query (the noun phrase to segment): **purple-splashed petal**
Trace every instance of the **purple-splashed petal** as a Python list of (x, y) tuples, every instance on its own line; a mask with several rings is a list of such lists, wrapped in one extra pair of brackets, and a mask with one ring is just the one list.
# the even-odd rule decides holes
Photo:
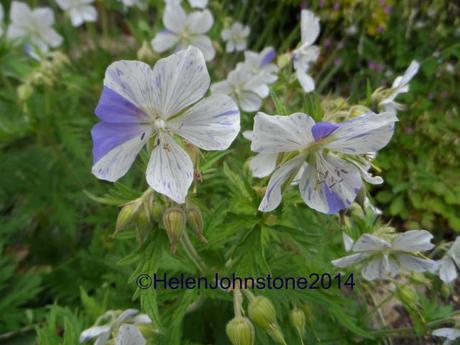
[(134, 123), (114, 123), (100, 122), (92, 128), (91, 133), (93, 141), (93, 150), (94, 164), (98, 161), (114, 148), (139, 135), (141, 140), (145, 140), (145, 136), (149, 135), (147, 127)]
[(95, 113), (102, 121), (110, 123), (137, 123), (148, 120), (148, 116), (134, 104), (119, 94), (108, 87), (104, 87), (98, 104), (96, 108)]
[(347, 207), (341, 198), (325, 184), (323, 184), (323, 189), (329, 208), (328, 214), (335, 214), (339, 212), (341, 210)]
[(268, 64), (272, 62), (276, 55), (276, 53), (275, 49), (271, 48), (266, 54), (263, 58), (261, 64), (263, 66)]
[(336, 124), (331, 123), (327, 122), (317, 122), (312, 128), (312, 133), (315, 140), (316, 141), (318, 141), (328, 136), (336, 130), (336, 129), (340, 127)]

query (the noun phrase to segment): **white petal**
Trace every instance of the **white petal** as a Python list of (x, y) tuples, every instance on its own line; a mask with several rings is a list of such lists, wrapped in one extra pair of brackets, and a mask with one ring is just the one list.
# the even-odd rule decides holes
[(97, 12), (95, 7), (91, 6), (84, 6), (82, 7), (81, 8), (81, 12), (83, 17), (85, 21), (90, 22), (95, 22), (97, 19)]
[(167, 196), (179, 204), (184, 203), (189, 188), (193, 180), (193, 163), (189, 156), (168, 134), (162, 133), (158, 145), (153, 151), (147, 167), (146, 175), (148, 184), (156, 191)]
[(96, 340), (94, 344), (95, 345), (106, 345), (111, 336), (111, 332), (108, 332), (101, 334)]
[(13, 1), (11, 4), (10, 11), (10, 21), (19, 24), (24, 24), (23, 21), (26, 20), (30, 20), (31, 15), (32, 17), (32, 12), (30, 8), (26, 3), (17, 1)]
[(54, 15), (53, 11), (49, 8), (38, 8), (32, 11), (35, 18), (40, 25), (41, 27), (45, 27), (53, 25), (54, 21)]
[(229, 95), (232, 93), (233, 89), (231, 85), (227, 80), (222, 80), (224, 81), (217, 82), (212, 84), (210, 90), (211, 88), (211, 93), (219, 93), (227, 95)]
[(171, 1), (167, 3), (163, 17), (163, 23), (166, 28), (170, 31), (177, 33), (182, 33), (184, 29), (187, 20), (187, 16), (184, 10), (180, 4), (180, 2), (175, 1)]
[(296, 72), (297, 78), (305, 92), (308, 93), (314, 91), (315, 87), (315, 83), (312, 77), (309, 75), (304, 71), (300, 69), (299, 68)]
[(320, 29), (319, 18), (312, 12), (305, 9), (301, 11), (301, 37), (302, 45), (309, 45), (313, 44), (316, 40), (319, 34)]
[(205, 10), (203, 11), (196, 11), (191, 13), (187, 18), (187, 29), (193, 34), (203, 34), (209, 31), (213, 24), (213, 16), (209, 10)]
[(460, 338), (460, 330), (453, 328), (443, 328), (435, 330), (431, 333), (435, 336), (440, 337), (444, 337), (450, 340), (455, 340), (458, 338)]
[(365, 253), (356, 253), (358, 254), (354, 254), (337, 259), (331, 261), (334, 266), (343, 268), (344, 267), (350, 266), (360, 262), (364, 260), (369, 257), (369, 254)]
[(200, 101), (194, 105), (182, 114), (167, 122), (167, 127), (173, 129), (175, 133), (183, 137), (193, 144), (205, 150), (224, 150), (228, 148), (236, 137), (240, 129), (240, 114), (237, 105), (229, 96), (221, 94), (215, 94)]
[(135, 324), (143, 324), (152, 323), (152, 321), (150, 317), (146, 314), (139, 314), (132, 319), (132, 323)]
[(212, 42), (208, 36), (203, 35), (199, 35), (197, 36), (193, 36), (191, 39), (191, 45), (192, 45), (200, 49), (203, 54), (206, 61), (211, 61), (215, 56), (215, 50), (213, 45)]
[(392, 244), (392, 250), (397, 251), (411, 252), (422, 251), (426, 251), (431, 249), (435, 246), (431, 242), (433, 235), (429, 232), (425, 230), (410, 230), (398, 235), (394, 240)]
[(352, 238), (344, 232), (342, 233), (342, 237), (344, 245), (345, 251), (349, 252), (352, 249), (354, 242)]
[(72, 24), (75, 27), (77, 27), (83, 24), (84, 20), (84, 19), (80, 11), (80, 9), (76, 8), (72, 8), (70, 11), (70, 16)]
[(438, 273), (441, 280), (445, 283), (449, 283), (455, 280), (458, 276), (457, 269), (454, 262), (449, 256), (445, 256), (445, 257), (441, 259), (438, 265), (439, 272)]
[(195, 8), (206, 8), (206, 7), (208, 4), (208, 0), (189, 0), (190, 5)]
[(107, 326), (95, 326), (85, 330), (80, 334), (80, 339), (78, 340), (82, 343), (87, 341), (93, 338), (98, 337), (104, 333), (110, 333), (110, 329), (111, 330), (110, 326), (106, 325)]
[(409, 271), (418, 272), (423, 272), (427, 271), (432, 272), (436, 266), (435, 262), (432, 260), (419, 258), (412, 255), (401, 254), (397, 254), (396, 256), (398, 260), (402, 267)]
[(362, 186), (362, 180), (358, 169), (353, 165), (341, 159), (333, 157), (330, 155), (325, 156), (321, 153), (314, 154), (315, 160), (310, 163), (305, 170), (300, 182), (299, 188), (303, 199), (308, 206), (320, 212), (328, 214), (335, 214), (351, 205)]
[(297, 172), (301, 165), (303, 161), (303, 157), (299, 156), (292, 159), (288, 161), (282, 165), (275, 171), (271, 177), (268, 185), (263, 199), (259, 207), (259, 211), (268, 212), (273, 210), (278, 207), (282, 199), (281, 190), (284, 184), (288, 179), (291, 176)]
[(51, 47), (55, 48), (61, 45), (63, 41), (63, 39), (55, 30), (50, 27), (45, 29), (41, 32), (41, 36), (44, 42)]
[(115, 322), (116, 323), (120, 324), (132, 317), (133, 317), (139, 313), (139, 310), (135, 309), (126, 309), (119, 315)]
[(118, 332), (117, 336), (115, 340), (115, 345), (146, 345), (146, 341), (141, 332), (134, 325), (124, 324), (122, 324)]
[(173, 47), (177, 44), (178, 44), (180, 38), (178, 35), (173, 32), (165, 30), (165, 31), (158, 32), (155, 37), (151, 42), (152, 47), (155, 52), (161, 53), (172, 48)]
[(385, 260), (383, 256), (384, 255), (378, 255), (378, 256), (371, 260), (362, 270), (362, 275), (366, 280), (371, 281), (378, 279), (386, 279), (389, 277), (388, 276), (385, 271), (385, 265), (386, 267)]
[(376, 152), (388, 144), (394, 132), (394, 124), (397, 120), (396, 114), (387, 112), (379, 114), (367, 113), (351, 120), (343, 122), (339, 126), (330, 136), (335, 139), (325, 146), (332, 150), (344, 153), (353, 154), (364, 154), (368, 152)]
[(208, 89), (210, 84), (210, 77), (207, 70), (203, 55), (200, 50), (194, 47), (190, 47), (185, 50), (180, 51), (158, 61), (153, 68), (152, 85), (152, 89), (147, 95), (154, 99), (153, 103), (163, 119), (167, 119), (202, 98)]
[(253, 176), (258, 178), (262, 178), (268, 176), (273, 172), (276, 167), (277, 160), (278, 156), (278, 153), (259, 153), (250, 159), (250, 168)]
[(314, 124), (314, 120), (308, 115), (301, 113), (295, 113), (289, 116), (269, 115), (262, 112), (258, 112), (255, 117), (254, 124), (254, 139), (251, 144), (251, 150), (255, 152), (263, 152), (267, 153), (296, 151), (301, 149), (313, 141), (311, 129)]
[(402, 88), (408, 85), (408, 84), (418, 71), (420, 65), (417, 61), (413, 60), (407, 69), (402, 77), (400, 77), (396, 78), (392, 86), (392, 88), (400, 88), (400, 89), (400, 93), (409, 91), (407, 90), (409, 89), (403, 90), (401, 89)]
[(460, 267), (460, 236), (458, 236), (452, 245), (448, 252), (448, 253), (454, 260), (459, 267)]
[(353, 246), (353, 251), (358, 252), (375, 251), (379, 251), (390, 248), (391, 247), (390, 243), (374, 235), (370, 234), (363, 234), (355, 243)]
[(249, 91), (241, 91), (238, 95), (238, 101), (239, 105), (243, 111), (248, 112), (253, 112), (258, 110), (261, 108), (263, 100), (256, 93)]
[(253, 140), (253, 131), (251, 130), (247, 130), (242, 132), (243, 137), (248, 140), (251, 141)]

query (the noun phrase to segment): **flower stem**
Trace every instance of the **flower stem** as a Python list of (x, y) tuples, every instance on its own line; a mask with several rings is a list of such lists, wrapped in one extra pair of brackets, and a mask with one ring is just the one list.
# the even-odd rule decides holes
[(185, 230), (181, 239), (181, 242), (185, 251), (189, 257), (191, 261), (195, 264), (200, 271), (200, 272), (204, 274), (207, 270), (207, 268), (201, 257), (199, 255), (193, 245), (186, 231)]

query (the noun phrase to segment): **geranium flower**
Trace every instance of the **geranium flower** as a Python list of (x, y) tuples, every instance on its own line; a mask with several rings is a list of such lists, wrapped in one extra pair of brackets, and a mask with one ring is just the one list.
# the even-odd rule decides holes
[(443, 345), (449, 345), (454, 344), (454, 341), (460, 338), (460, 330), (455, 328), (443, 328), (435, 330), (432, 333), (433, 336), (446, 338), (446, 339), (443, 343)]
[(384, 91), (386, 95), (384, 99), (379, 102), (379, 107), (385, 111), (397, 112), (399, 110), (403, 109), (403, 105), (399, 103), (395, 102), (395, 98), (400, 94), (409, 92), (409, 83), (418, 71), (420, 64), (415, 60), (411, 62), (411, 63), (403, 75), (396, 78), (393, 83), (391, 89)]
[(364, 234), (353, 244), (352, 251), (354, 254), (331, 261), (334, 266), (342, 268), (359, 263), (365, 262), (365, 265), (361, 272), (363, 277), (367, 280), (371, 281), (377, 279), (386, 279), (399, 273), (402, 269), (407, 271), (420, 272), (431, 271), (435, 266), (434, 260), (424, 259), (416, 256), (416, 252), (426, 251), (431, 249), (435, 246), (430, 242), (434, 235), (425, 230), (412, 230), (397, 235), (393, 240), (389, 241), (372, 234)]
[(242, 110), (249, 112), (257, 111), (262, 105), (263, 99), (269, 95), (269, 89), (264, 79), (265, 79), (264, 75), (253, 75), (249, 67), (244, 65), (240, 65), (234, 70), (229, 73), (226, 80), (225, 80), (212, 84), (211, 88), (212, 94), (223, 94), (228, 95), (236, 101)]
[(319, 55), (319, 47), (313, 44), (319, 36), (320, 28), (319, 19), (313, 12), (306, 10), (301, 10), (301, 40), (300, 47), (293, 52), (293, 62), (297, 77), (305, 92), (312, 92), (315, 88), (315, 84), (313, 78), (308, 74), (311, 64), (316, 61)]
[(209, 10), (197, 11), (187, 14), (181, 6), (179, 1), (167, 1), (163, 19), (163, 23), (166, 29), (158, 33), (152, 41), (152, 47), (156, 52), (161, 53), (175, 47), (178, 51), (190, 45), (198, 47), (202, 52), (206, 61), (212, 60), (215, 55), (215, 50), (209, 37), (205, 35), (211, 28), (213, 24), (213, 16)]
[(374, 183), (380, 183), (382, 179), (371, 177), (367, 172), (369, 165), (364, 164), (365, 156), (370, 152), (375, 152), (386, 146), (393, 134), (394, 124), (397, 120), (396, 114), (384, 113), (379, 114), (367, 113), (351, 120), (340, 123), (321, 122), (317, 123), (308, 115), (301, 113), (296, 113), (289, 116), (272, 116), (259, 112), (255, 117), (253, 139), (251, 145), (252, 151), (259, 153), (286, 153), (290, 159), (283, 162), (271, 176), (266, 193), (259, 207), (260, 211), (267, 212), (276, 208), (281, 202), (282, 197), (281, 192), (283, 184), (299, 173), (299, 169), (305, 168), (299, 182), (299, 188), (302, 198), (308, 206), (322, 213), (334, 214), (351, 205), (362, 185), (362, 178)]
[(460, 267), (460, 237), (457, 237), (455, 241), (450, 248), (446, 254), (438, 263), (438, 273), (441, 280), (446, 283), (449, 283), (455, 280), (458, 276), (457, 267)]
[(85, 22), (95, 22), (97, 19), (97, 12), (94, 6), (90, 5), (95, 1), (93, 0), (56, 0), (61, 9), (69, 13), (73, 27), (77, 27), (81, 25)]
[[(81, 334), (79, 339), (81, 343), (86, 342), (92, 339), (96, 338), (95, 345), (103, 345), (107, 343), (111, 336), (113, 330), (117, 330), (119, 327), (119, 332), (115, 344), (125, 345), (145, 345), (145, 338), (143, 344), (138, 336), (140, 335), (143, 339), (142, 335), (135, 325), (150, 323), (153, 321), (145, 314), (139, 314), (139, 311), (135, 309), (128, 309), (120, 313), (120, 311), (109, 310), (96, 321), (96, 325), (85, 330)], [(126, 342), (127, 339), (139, 341), (132, 343)]]
[(11, 3), (10, 14), (10, 24), (7, 31), (7, 39), (12, 40), (22, 39), (34, 48), (38, 49), (40, 53), (47, 53), (50, 47), (54, 48), (60, 45), (64, 39), (52, 28), (54, 21), (54, 12), (49, 8), (45, 7), (32, 10), (27, 4), (20, 2), (14, 1)]
[(226, 52), (230, 53), (236, 51), (242, 51), (246, 49), (247, 45), (247, 39), (250, 33), (250, 29), (249, 26), (245, 26), (239, 22), (235, 22), (228, 28), (224, 29), (221, 33), (221, 37), (226, 43)]
[(263, 83), (269, 84), (274, 83), (278, 78), (277, 74), (279, 70), (278, 66), (271, 62), (276, 56), (276, 51), (271, 47), (266, 47), (259, 53), (251, 51), (245, 51), (244, 54), (245, 59), (243, 63), (237, 64), (237, 67), (244, 65), (248, 69), (249, 69), (252, 75), (257, 75)]
[(208, 4), (208, 0), (189, 0), (191, 7), (196, 8), (204, 9), (206, 8)]
[(116, 181), (126, 173), (134, 161), (138, 153), (150, 138), (154, 137), (155, 147), (151, 154), (146, 173), (147, 182), (156, 191), (167, 196), (178, 203), (183, 203), (193, 179), (193, 166), (191, 158), (174, 139), (174, 133), (205, 150), (226, 150), (238, 134), (240, 126), (239, 111), (235, 103), (230, 97), (220, 94), (202, 98), (209, 88), (210, 80), (202, 52), (194, 46), (157, 61), (153, 69), (145, 63), (134, 61), (117, 61), (107, 68), (102, 95), (95, 113), (102, 121), (92, 129), (94, 162), (92, 171), (98, 178), (110, 181)]

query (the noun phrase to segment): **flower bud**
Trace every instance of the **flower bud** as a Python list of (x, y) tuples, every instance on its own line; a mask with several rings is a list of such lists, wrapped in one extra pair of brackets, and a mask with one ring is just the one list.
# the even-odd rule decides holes
[(253, 345), (255, 340), (255, 332), (254, 327), (249, 319), (245, 317), (237, 316), (227, 323), (226, 330), (227, 335), (232, 345)]
[(163, 224), (164, 226), (171, 244), (171, 250), (174, 254), (176, 250), (177, 241), (179, 241), (182, 236), (186, 223), (186, 217), (183, 210), (178, 207), (171, 207), (164, 212), (163, 217)]
[(305, 331), (306, 320), (305, 313), (299, 308), (296, 307), (291, 310), (290, 315), (289, 314), (291, 323), (298, 332), (300, 336), (304, 336), (303, 335)]
[(203, 219), (202, 214), (200, 210), (197, 206), (193, 204), (189, 204), (187, 207), (186, 211), (187, 215), (187, 222), (191, 229), (193, 230), (200, 241), (206, 244), (208, 243), (207, 239), (204, 237), (203, 232)]
[(303, 311), (306, 318), (306, 321), (308, 321), (308, 323), (311, 323), (313, 319), (313, 314), (309, 305), (307, 304), (306, 303), (303, 307)]
[(277, 343), (283, 345), (287, 345), (282, 332), (281, 329), (277, 323), (275, 323), (267, 330), (267, 334)]
[(164, 207), (159, 201), (160, 200), (156, 200), (153, 204), (150, 205), (150, 213), (151, 219), (155, 221), (156, 222), (160, 222)]
[(145, 41), (142, 44), (141, 48), (137, 51), (137, 58), (142, 61), (144, 61), (148, 63), (152, 63), (154, 62), (156, 58), (156, 54), (155, 53), (151, 48), (149, 43)]
[(134, 202), (130, 202), (124, 205), (120, 211), (117, 218), (116, 225), (115, 234), (119, 231), (124, 229), (133, 219), (138, 209), (139, 205), (135, 200)]
[(248, 307), (248, 312), (251, 319), (253, 321), (262, 328), (266, 330), (270, 328), (274, 324), (277, 322), (276, 317), (276, 311), (272, 303), (268, 298), (261, 296), (257, 296), (251, 300)]

